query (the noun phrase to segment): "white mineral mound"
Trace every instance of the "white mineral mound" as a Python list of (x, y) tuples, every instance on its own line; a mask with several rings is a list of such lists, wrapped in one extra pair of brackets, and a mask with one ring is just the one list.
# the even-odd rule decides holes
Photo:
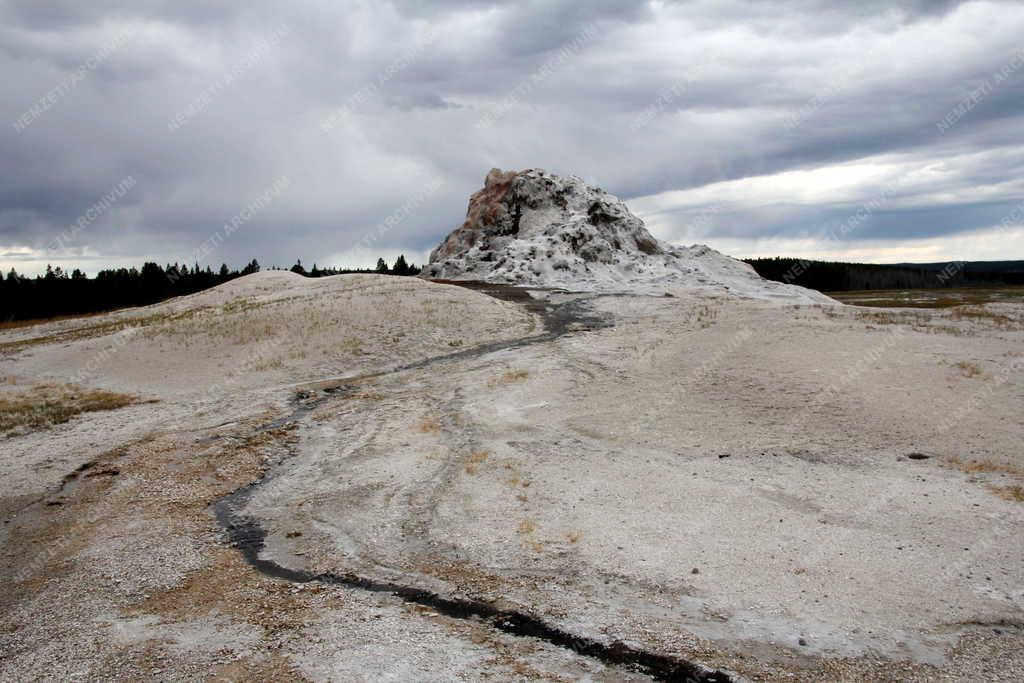
[(432, 279), (471, 280), (568, 289), (580, 291), (663, 292), (677, 287), (722, 291), (746, 297), (825, 303), (835, 302), (814, 290), (764, 280), (747, 264), (704, 246), (678, 247), (656, 240), (620, 199), (574, 176), (560, 177), (538, 169), (505, 172), (493, 168), (487, 175), (484, 188), (471, 196), (466, 220), (433, 251), (421, 276)]

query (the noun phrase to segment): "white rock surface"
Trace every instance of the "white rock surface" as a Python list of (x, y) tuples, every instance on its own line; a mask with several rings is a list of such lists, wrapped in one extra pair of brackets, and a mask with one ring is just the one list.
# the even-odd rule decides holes
[(450, 234), (432, 253), (422, 276), (431, 279), (470, 280), (562, 288), (579, 291), (624, 291), (640, 293), (660, 293), (673, 288), (713, 290), (751, 298), (828, 303), (834, 302), (816, 291), (764, 280), (749, 265), (702, 245), (679, 247), (658, 241), (618, 198), (573, 176), (560, 177), (538, 169), (506, 172), (493, 168), (487, 175), (484, 188), (471, 197), (465, 223)]
[[(246, 564), (212, 517), (209, 503), (266, 475), (245, 509), (268, 533), (262, 557), (290, 567), (362, 576), (521, 609), (573, 634), (739, 672), (742, 680), (1024, 681), (1024, 509), (1013, 493), (1023, 484), (1024, 303), (1006, 300), (977, 310), (786, 306), (698, 291), (674, 298), (530, 292), (548, 306), (570, 301), (613, 325), (581, 328), (551, 340), (524, 307), (461, 288), (389, 276), (347, 275), (313, 279), (265, 271), (158, 305), (0, 330), (0, 399), (89, 370), (80, 384), (156, 399), (121, 409), (82, 414), (61, 425), (0, 439), (0, 569), (8, 579), (0, 596), (0, 681), (39, 680), (544, 680), (638, 681), (642, 675), (537, 639), (516, 637), (484, 620), (460, 620), (390, 595), (313, 582), (297, 585), (265, 576)], [(310, 394), (324, 401), (281, 428), (265, 429)], [(124, 326), (138, 329), (121, 345), (114, 340)]]

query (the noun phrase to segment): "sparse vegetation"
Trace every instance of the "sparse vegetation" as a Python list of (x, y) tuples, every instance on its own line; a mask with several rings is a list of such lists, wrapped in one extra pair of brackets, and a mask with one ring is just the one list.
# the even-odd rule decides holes
[[(383, 355), (401, 359), (405, 354), (419, 355), (449, 348), (463, 348), (480, 334), (518, 334), (534, 321), (530, 313), (518, 312), (511, 320), (506, 317), (499, 322), (479, 321), (476, 302), (466, 298), (448, 298), (443, 306), (434, 301), (423, 302), (422, 285), (404, 278), (351, 278), (328, 299), (316, 291), (285, 296), (268, 295), (235, 297), (227, 302), (202, 306), (199, 301), (186, 310), (172, 310), (167, 306), (103, 318), (80, 318), (59, 326), (47, 325), (7, 341), (0, 341), (0, 353), (13, 354), (42, 345), (72, 342), (111, 335), (130, 328), (138, 331), (136, 339), (156, 343), (163, 349), (178, 350), (217, 344), (217, 356), (239, 346), (264, 345), (250, 353), (252, 371), (280, 369), (297, 359), (316, 358), (327, 364), (349, 363), (355, 356), (367, 361)], [(417, 335), (396, 329), (389, 323), (397, 318), (408, 322), (408, 329), (418, 329)]]
[(260, 302), (251, 297), (243, 297), (234, 300), (223, 305), (221, 309), (223, 313), (230, 313), (243, 312), (260, 308), (266, 304), (266, 302)]
[(1024, 470), (1018, 467), (1011, 465), (997, 462), (990, 459), (971, 459), (966, 461), (956, 457), (946, 460), (949, 465), (969, 474), (984, 473), (1000, 473), (1024, 476)]
[(982, 374), (980, 369), (975, 363), (966, 361), (960, 361), (955, 364), (955, 366), (962, 371), (963, 376), (970, 378)]
[(878, 311), (868, 310), (866, 311), (860, 311), (855, 314), (857, 319), (863, 320), (875, 324), (882, 324), (886, 325), (893, 324), (899, 324), (906, 321), (898, 317), (896, 313), (888, 311)]
[(707, 328), (712, 326), (716, 322), (718, 314), (718, 309), (710, 306), (702, 305), (696, 309), (695, 317), (698, 324), (703, 328)]
[(57, 424), (65, 423), (77, 415), (87, 412), (113, 410), (137, 402), (138, 398), (126, 394), (97, 390), (81, 390), (51, 385), (43, 385), (26, 392), (0, 396), (0, 433), (8, 436), (47, 428)]
[[(990, 459), (976, 459), (964, 460), (954, 457), (946, 461), (947, 465), (972, 475), (997, 475), (1005, 481), (1006, 477), (1013, 481), (1024, 481), (1024, 469), (1015, 465), (998, 462)], [(1000, 483), (991, 483), (992, 477), (979, 476), (980, 481), (988, 480), (987, 487), (991, 492), (1003, 499), (1014, 502), (1024, 502), (1024, 485), (1017, 483), (1006, 484)]]
[(353, 355), (361, 355), (364, 353), (363, 349), (362, 340), (357, 337), (349, 336), (342, 340), (338, 347), (345, 353)]
[(525, 370), (514, 370), (503, 373), (500, 377), (488, 381), (487, 385), (490, 387), (500, 386), (500, 385), (518, 382), (526, 380), (529, 376), (529, 372)]
[(418, 429), (420, 433), (431, 434), (440, 432), (440, 425), (436, 418), (429, 416), (421, 419), (418, 425)]
[(966, 305), (979, 306), (996, 302), (1024, 302), (1024, 287), (1018, 286), (989, 288), (916, 289), (849, 291), (832, 291), (826, 292), (833, 298), (849, 305), (882, 308), (894, 307), (907, 308), (941, 309)]
[(1009, 329), (1015, 329), (1017, 321), (1008, 315), (996, 312), (982, 306), (957, 306), (950, 311), (950, 318), (957, 321), (964, 320), (979, 320), (987, 322), (999, 327)]
[(975, 335), (986, 329), (1013, 330), (1024, 330), (1024, 321), (983, 307), (957, 306), (943, 310), (923, 308), (901, 310), (862, 308), (854, 314), (856, 319), (866, 322), (869, 328), (881, 325), (905, 325), (918, 332), (951, 334), (956, 336)]
[(475, 474), (477, 470), (477, 465), (479, 465), (486, 461), (489, 455), (489, 451), (481, 450), (472, 453), (467, 460), (464, 469), (467, 474)]
[(988, 486), (997, 496), (1012, 502), (1024, 502), (1024, 486), (1014, 484), (1016, 485), (1002, 486)]

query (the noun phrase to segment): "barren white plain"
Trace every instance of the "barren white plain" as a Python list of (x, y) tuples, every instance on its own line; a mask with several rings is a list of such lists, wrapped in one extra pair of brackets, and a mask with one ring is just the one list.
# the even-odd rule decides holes
[[(678, 288), (669, 296), (534, 294), (554, 304), (573, 299), (607, 327), (579, 326), (556, 338), (475, 354), (474, 347), (544, 334), (544, 321), (520, 306), (460, 287), (385, 276), (340, 276), (318, 279), (267, 271), (156, 306), (0, 331), (0, 371), (5, 396), (77, 378), (81, 387), (135, 394), (141, 402), (113, 411), (87, 413), (52, 428), (0, 437), (5, 589), (0, 601), (0, 679), (189, 680), (205, 676), (235, 680), (644, 680), (644, 676), (546, 643), (440, 614), (389, 595), (312, 582), (300, 585), (260, 574), (233, 548), (210, 507), (226, 494), (264, 478), (245, 511), (268, 533), (262, 557), (289, 568), (354, 574), (526, 612), (575, 635), (693, 661), (752, 680), (1020, 680), (1024, 673), (1024, 505), (1012, 495), (1024, 482), (1024, 306), (1000, 303), (972, 309), (886, 310), (762, 301)], [(298, 394), (311, 411), (261, 429), (292, 412)]]

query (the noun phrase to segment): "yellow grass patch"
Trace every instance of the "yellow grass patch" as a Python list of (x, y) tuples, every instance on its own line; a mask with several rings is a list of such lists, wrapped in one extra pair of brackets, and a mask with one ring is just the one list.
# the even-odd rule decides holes
[(1015, 466), (997, 462), (989, 459), (973, 459), (965, 461), (955, 457), (949, 459), (948, 463), (966, 473), (972, 474), (979, 473), (1001, 473), (1024, 476), (1024, 471)]
[(1013, 502), (1024, 502), (1024, 486), (1018, 485), (1010, 485), (1008, 486), (991, 486), (989, 487), (995, 494), (1004, 499)]
[(112, 410), (126, 406), (138, 401), (137, 397), (108, 391), (80, 389), (49, 385), (43, 385), (28, 391), (0, 396), (0, 433), (23, 432), (44, 429), (57, 424), (65, 423), (78, 414), (88, 412)]
[(1007, 315), (990, 310), (982, 306), (960, 306), (951, 310), (950, 317), (955, 320), (983, 320), (992, 323), (998, 327), (1004, 327), (1009, 328), (1014, 326), (1017, 321), (1013, 318)]

